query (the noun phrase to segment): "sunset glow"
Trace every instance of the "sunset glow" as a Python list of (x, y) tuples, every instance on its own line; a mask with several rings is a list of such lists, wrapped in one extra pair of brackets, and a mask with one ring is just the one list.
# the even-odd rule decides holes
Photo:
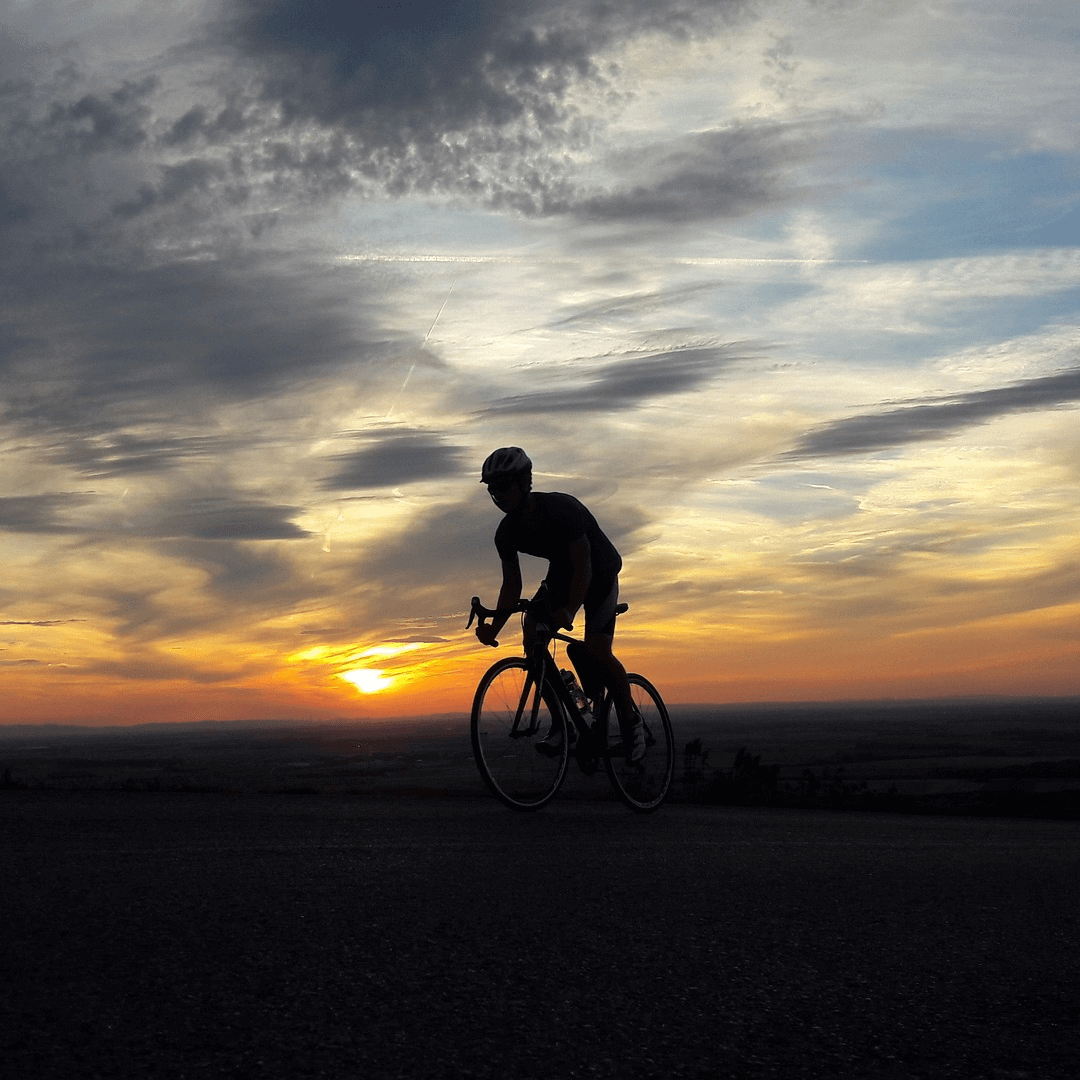
[[(479, 673), (520, 644), (512, 623), (496, 653), (464, 630), (472, 594), (493, 605), (501, 576), (492, 540), (500, 515), (478, 482), (480, 462), (496, 445), (521, 444), (534, 459), (536, 488), (573, 492), (592, 509), (625, 558), (617, 653), (677, 702), (1080, 694), (1080, 146), (1074, 46), (1080, 9), (1064, 0), (1028, 7), (995, 0), (716, 3), (450, 5), (436, 19), (421, 0), (401, 24), (378, 6), (290, 0), (182, 3), (137, 16), (130, 4), (0, 3), (5, 94), (0, 97), (0, 372), (0, 722), (105, 722), (429, 714), (467, 711)], [(527, 589), (544, 568), (525, 559)]]
[(373, 669), (356, 669), (341, 674), (340, 678), (351, 683), (363, 694), (375, 694), (388, 689), (393, 686), (394, 680), (385, 676), (383, 670)]

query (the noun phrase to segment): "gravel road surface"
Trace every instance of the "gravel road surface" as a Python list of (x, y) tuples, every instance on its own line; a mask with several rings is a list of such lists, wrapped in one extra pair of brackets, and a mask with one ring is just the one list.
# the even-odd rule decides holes
[(1068, 1078), (1080, 1077), (1080, 828), (1074, 823), (672, 806), (640, 818), (613, 804), (558, 801), (537, 815), (515, 815), (488, 799), (11, 792), (0, 796), (2, 951), (0, 1063), (12, 1078), (168, 1077), (337, 1077), (480, 1078), (647, 1077)]

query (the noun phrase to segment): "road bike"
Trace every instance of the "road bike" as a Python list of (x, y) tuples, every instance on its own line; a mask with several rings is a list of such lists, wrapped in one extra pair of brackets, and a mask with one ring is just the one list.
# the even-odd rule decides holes
[[(643, 722), (646, 748), (644, 758), (631, 763), (612, 696), (582, 643), (553, 627), (547, 602), (541, 596), (518, 602), (512, 610), (532, 617), (533, 631), (529, 655), (499, 660), (487, 670), (477, 686), (471, 713), (471, 745), (482, 778), (492, 794), (512, 810), (539, 810), (556, 795), (564, 779), (572, 756), (585, 775), (596, 773), (602, 761), (615, 793), (632, 810), (642, 813), (654, 812), (664, 801), (672, 782), (674, 770), (674, 743), (668, 712), (659, 692), (640, 674), (629, 674), (633, 703)], [(467, 628), (501, 613), (484, 607), (474, 596)], [(574, 670), (560, 670), (552, 653), (552, 642), (563, 642)], [(627, 612), (628, 604), (618, 604), (616, 615)]]

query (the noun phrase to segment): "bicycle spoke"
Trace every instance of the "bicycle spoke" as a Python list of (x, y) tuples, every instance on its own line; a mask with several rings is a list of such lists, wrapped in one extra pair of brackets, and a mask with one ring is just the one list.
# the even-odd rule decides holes
[(493, 794), (513, 809), (537, 809), (546, 804), (557, 791), (565, 775), (568, 759), (567, 738), (559, 704), (549, 687), (538, 685), (524, 659), (512, 658), (496, 663), (482, 678), (474, 700), (471, 725), (473, 751), (482, 777)]

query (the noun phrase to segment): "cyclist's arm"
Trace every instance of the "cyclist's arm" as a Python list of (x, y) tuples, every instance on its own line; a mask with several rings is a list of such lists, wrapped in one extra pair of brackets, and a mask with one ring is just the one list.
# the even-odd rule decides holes
[(492, 624), (497, 633), (508, 620), (522, 593), (522, 579), (519, 560), (516, 554), (511, 558), (502, 560), (502, 569), (503, 579), (497, 604), (497, 608), (501, 613), (494, 617)]
[(522, 590), (522, 580), (519, 561), (516, 552), (512, 558), (503, 558), (502, 563), (503, 580), (496, 606), (498, 610), (492, 617), (490, 623), (478, 626), (476, 632), (478, 638), (486, 644), (495, 644), (499, 633), (510, 617), (512, 610), (520, 598)]

